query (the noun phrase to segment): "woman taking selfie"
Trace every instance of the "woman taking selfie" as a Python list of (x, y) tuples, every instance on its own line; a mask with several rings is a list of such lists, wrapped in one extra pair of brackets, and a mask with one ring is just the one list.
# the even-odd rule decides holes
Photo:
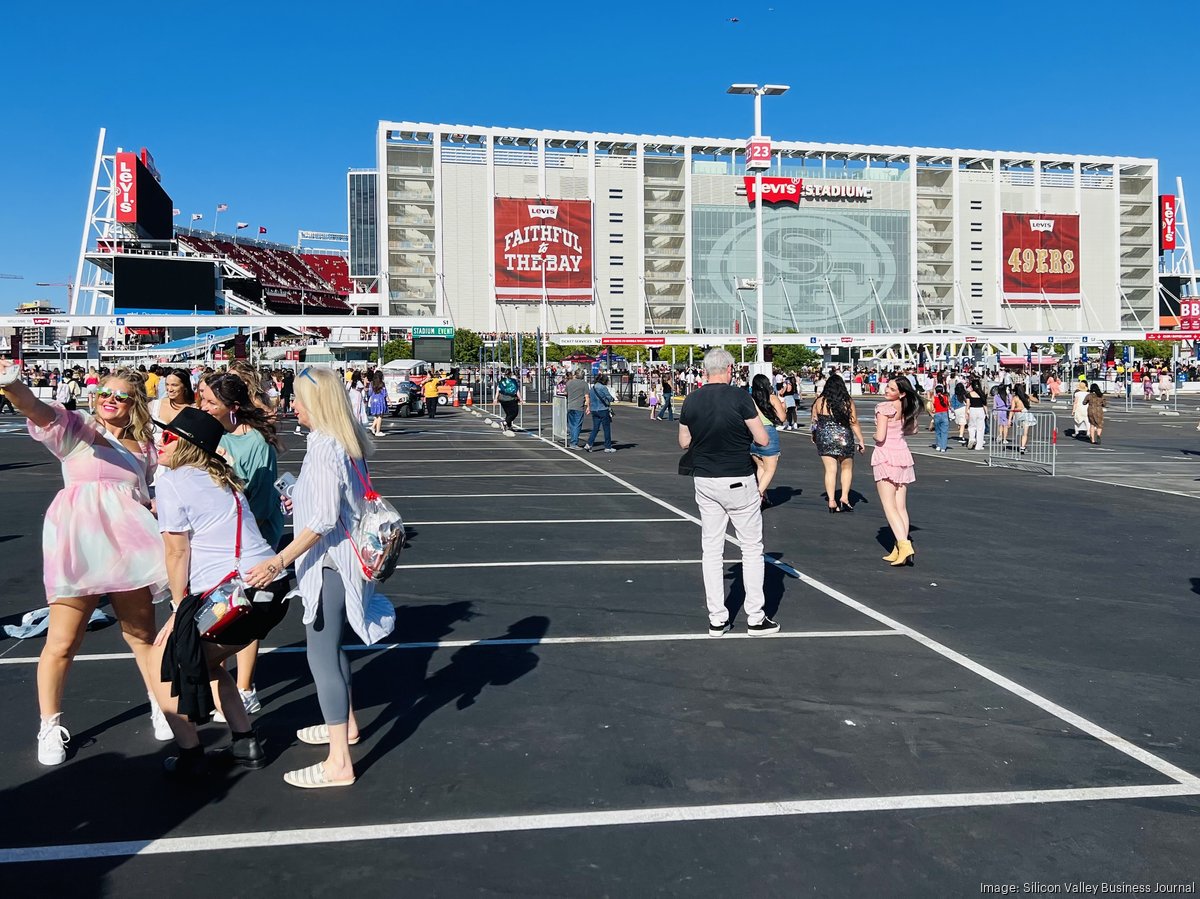
[(875, 414), (875, 446), (872, 456), (872, 466), (877, 488), (887, 521), (896, 541), (895, 549), (882, 559), (896, 567), (913, 564), (915, 553), (909, 537), (909, 518), (907, 508), (907, 488), (915, 479), (914, 461), (904, 436), (916, 434), (919, 403), (916, 392), (907, 376), (901, 375), (889, 381), (884, 391), (885, 401), (878, 403)]
[[(84, 637), (88, 621), (104, 595), (108, 596), (148, 691), (152, 693), (149, 666), (155, 623), (152, 598), (166, 592), (166, 574), (156, 521), (151, 513), (148, 483), (154, 479), (155, 455), (143, 381), (136, 372), (120, 371), (97, 383), (95, 416), (44, 403), (16, 379), (18, 368), (0, 359), (0, 388), (29, 422), (29, 433), (61, 461), (65, 483), (47, 510), (43, 529), (44, 585), (50, 614), (46, 642), (38, 662), (37, 683), (41, 720), (37, 738), (39, 762), (45, 765), (62, 764), (70, 734), (61, 722), (63, 694), (67, 673)], [(171, 738), (157, 707), (152, 704), (156, 738)]]

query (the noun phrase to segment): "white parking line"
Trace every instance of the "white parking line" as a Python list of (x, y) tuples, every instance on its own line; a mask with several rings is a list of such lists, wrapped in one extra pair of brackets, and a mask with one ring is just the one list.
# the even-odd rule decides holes
[(549, 474), (521, 473), (506, 473), (452, 474), (389, 475), (372, 475), (372, 480), (395, 479), (412, 479), (435, 480), (454, 478), (551, 478), (574, 477), (597, 477), (604, 476), (603, 474), (579, 473), (553, 473)]
[(411, 526), (450, 525), (516, 525), (549, 524), (555, 525), (564, 524), (634, 523), (648, 523), (691, 522), (681, 518), (607, 518), (573, 519), (548, 518), (542, 519), (494, 520), (452, 520), (430, 521), (414, 521), (404, 523)]
[(625, 496), (637, 496), (637, 494), (626, 491), (613, 491), (609, 492), (579, 492), (557, 493), (494, 493), (472, 494), (420, 494), (382, 495), (387, 499), (422, 499), (429, 498), (448, 499), (471, 498), (500, 498), (559, 497)]
[(416, 821), (364, 825), (230, 833), (125, 841), (0, 849), (0, 864), (158, 855), (314, 845), (473, 834), (486, 834), (636, 825), (655, 825), (826, 814), (931, 809), (951, 809), (1192, 796), (1200, 792), (1192, 786), (1166, 785), (1127, 786), (908, 795), (626, 809)]
[[(469, 647), (530, 645), (573, 645), (708, 641), (714, 639), (705, 632), (695, 633), (653, 634), (526, 638), (500, 638), (477, 640), (450, 640), (402, 643), (364, 644), (347, 644), (341, 648), (346, 652), (366, 652), (464, 648)], [(749, 639), (760, 641), (766, 639), (822, 639), (897, 636), (903, 636), (900, 632), (888, 629), (781, 632), (766, 637), (755, 637), (748, 633), (728, 633), (718, 639), (723, 641)], [(72, 662), (116, 661), (134, 659), (131, 652), (78, 654)], [(306, 646), (281, 646), (277, 647), (259, 647), (260, 654), (298, 654), (306, 652)], [(0, 665), (37, 664), (39, 656), (26, 657), (0, 658)]]

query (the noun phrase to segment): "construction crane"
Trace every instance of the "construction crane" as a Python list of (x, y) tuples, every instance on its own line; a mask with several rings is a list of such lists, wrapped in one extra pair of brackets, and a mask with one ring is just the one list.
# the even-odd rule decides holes
[(67, 299), (68, 309), (70, 308), (73, 292), (73, 283), (69, 282), (35, 282), (35, 286), (44, 287), (65, 287), (67, 290)]
[(24, 276), (13, 274), (0, 273), (0, 279), (17, 280), (23, 280)]

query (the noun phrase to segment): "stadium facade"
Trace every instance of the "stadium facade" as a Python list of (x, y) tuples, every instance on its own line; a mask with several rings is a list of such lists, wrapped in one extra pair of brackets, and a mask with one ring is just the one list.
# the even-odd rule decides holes
[[(745, 177), (745, 140), (574, 132), (382, 121), (377, 128), (375, 174), (355, 170), (348, 178), (352, 275), (378, 277), (382, 313), (449, 317), (459, 327), (488, 331), (583, 328), (616, 333), (753, 331), (755, 238), (753, 182)], [(1152, 330), (1158, 327), (1158, 164), (1151, 158), (774, 141), (763, 187), (766, 332), (877, 333), (953, 326), (1023, 330)], [(374, 216), (361, 212), (373, 192)], [(373, 244), (377, 270), (367, 262)]]

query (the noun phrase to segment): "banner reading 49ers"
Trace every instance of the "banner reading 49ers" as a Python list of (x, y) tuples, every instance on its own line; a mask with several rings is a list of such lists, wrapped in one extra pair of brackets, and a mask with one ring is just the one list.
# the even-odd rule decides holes
[(1079, 215), (1003, 213), (1003, 283), (1004, 301), (1010, 305), (1050, 304), (1055, 305), (1080, 305)]
[(495, 287), (497, 303), (541, 303), (544, 294), (549, 303), (589, 303), (593, 301), (592, 250), (592, 205), (590, 200), (562, 200), (495, 198)]

